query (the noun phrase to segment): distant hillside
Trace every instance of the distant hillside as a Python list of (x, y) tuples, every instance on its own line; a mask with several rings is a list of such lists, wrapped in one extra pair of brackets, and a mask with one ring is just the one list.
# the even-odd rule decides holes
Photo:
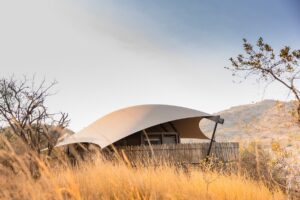
[[(221, 117), (225, 119), (224, 125), (219, 125), (217, 133), (217, 139), (221, 140), (240, 141), (252, 139), (258, 139), (262, 141), (279, 140), (284, 140), (287, 146), (292, 144), (296, 141), (300, 142), (300, 127), (294, 114), (295, 108), (295, 102), (284, 102), (272, 100), (266, 100), (252, 104), (238, 106), (216, 113), (221, 115)], [(213, 123), (207, 120), (203, 120), (200, 125), (204, 133), (211, 133), (213, 127)]]
[[(17, 137), (13, 132), (11, 128), (12, 127), (5, 127), (1, 129), (0, 130), (0, 134), (4, 134), (4, 135), (6, 138), (7, 139), (11, 142), (16, 141)], [(66, 137), (64, 136), (75, 134), (73, 133), (75, 132), (70, 129), (66, 128), (64, 129), (58, 133), (57, 137), (61, 138), (62, 137)], [(51, 125), (47, 125), (49, 129), (50, 126)], [(55, 128), (54, 125), (53, 128)]]

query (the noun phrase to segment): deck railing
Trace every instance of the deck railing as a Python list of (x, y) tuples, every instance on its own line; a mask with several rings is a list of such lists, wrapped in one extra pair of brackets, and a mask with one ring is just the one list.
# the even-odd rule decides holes
[[(119, 150), (123, 152), (127, 156), (129, 160), (133, 161), (138, 160), (144, 160), (149, 158), (153, 158), (161, 160), (165, 160), (175, 162), (194, 164), (200, 163), (203, 160), (207, 158), (207, 154), (209, 147), (209, 143), (183, 143), (181, 144), (169, 144), (155, 145), (147, 146), (149, 145), (135, 146), (130, 146), (120, 147)], [(211, 151), (210, 156), (215, 158), (224, 162), (233, 162), (238, 161), (239, 153), (239, 144), (234, 142), (225, 142), (223, 143), (213, 143)]]

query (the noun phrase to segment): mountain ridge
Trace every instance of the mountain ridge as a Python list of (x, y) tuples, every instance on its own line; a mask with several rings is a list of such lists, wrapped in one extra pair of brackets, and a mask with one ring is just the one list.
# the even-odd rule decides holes
[[(268, 99), (256, 103), (234, 106), (228, 109), (219, 112), (214, 114), (220, 115), (225, 121), (223, 125), (219, 125), (217, 130), (216, 137), (216, 141), (236, 141), (240, 142), (245, 141), (251, 141), (256, 140), (262, 142), (280, 141), (286, 147), (297, 145), (296, 146), (300, 147), (300, 125), (297, 119), (296, 108), (296, 101), (291, 101), (287, 102)], [(212, 129), (214, 124), (208, 120), (202, 120), (200, 124), (201, 130), (209, 136), (211, 135)]]

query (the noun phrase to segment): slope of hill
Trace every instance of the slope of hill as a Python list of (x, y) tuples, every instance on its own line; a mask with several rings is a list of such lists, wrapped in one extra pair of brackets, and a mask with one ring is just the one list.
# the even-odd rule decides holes
[[(287, 147), (297, 145), (299, 146), (300, 140), (300, 126), (295, 115), (295, 102), (292, 101), (288, 102), (284, 102), (272, 100), (266, 100), (252, 104), (244, 105), (233, 107), (227, 110), (222, 111), (218, 113), (221, 117), (225, 119), (225, 123), (223, 125), (219, 125), (216, 136), (217, 140), (234, 141), (242, 141), (257, 140), (269, 142), (273, 140), (282, 142)], [(209, 136), (213, 126), (213, 124), (209, 120), (203, 120), (200, 125), (201, 129)]]

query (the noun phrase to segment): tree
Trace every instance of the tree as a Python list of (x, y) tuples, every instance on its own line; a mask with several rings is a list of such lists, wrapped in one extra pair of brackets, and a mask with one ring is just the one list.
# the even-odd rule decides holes
[(286, 88), (294, 95), (297, 102), (297, 108), (298, 120), (300, 123), (300, 92), (298, 88), (297, 82), (300, 78), (300, 69), (299, 65), (300, 55), (300, 50), (291, 50), (291, 47), (286, 46), (281, 49), (278, 54), (275, 54), (273, 48), (268, 44), (264, 42), (263, 38), (260, 37), (256, 43), (255, 47), (251, 44), (245, 39), (243, 39), (243, 44), (244, 54), (240, 54), (235, 58), (230, 58), (231, 66), (224, 68), (231, 70), (233, 76), (238, 75), (242, 75), (246, 79), (251, 76), (255, 76), (257, 79), (257, 81), (262, 81), (267, 83), (267, 85), (273, 82), (278, 82)]
[(0, 78), (0, 127), (10, 127), (11, 133), (22, 139), (32, 149), (38, 153), (40, 153), (43, 148), (48, 148), (48, 154), (50, 155), (53, 148), (56, 144), (62, 130), (66, 128), (69, 122), (67, 113), (49, 113), (48, 109), (45, 105), (45, 100), (51, 95), (50, 90), (57, 82), (55, 81), (47, 85), (44, 79), (40, 84), (36, 84), (34, 78), (30, 79), (26, 77), (19, 80), (13, 76), (9, 78)]

